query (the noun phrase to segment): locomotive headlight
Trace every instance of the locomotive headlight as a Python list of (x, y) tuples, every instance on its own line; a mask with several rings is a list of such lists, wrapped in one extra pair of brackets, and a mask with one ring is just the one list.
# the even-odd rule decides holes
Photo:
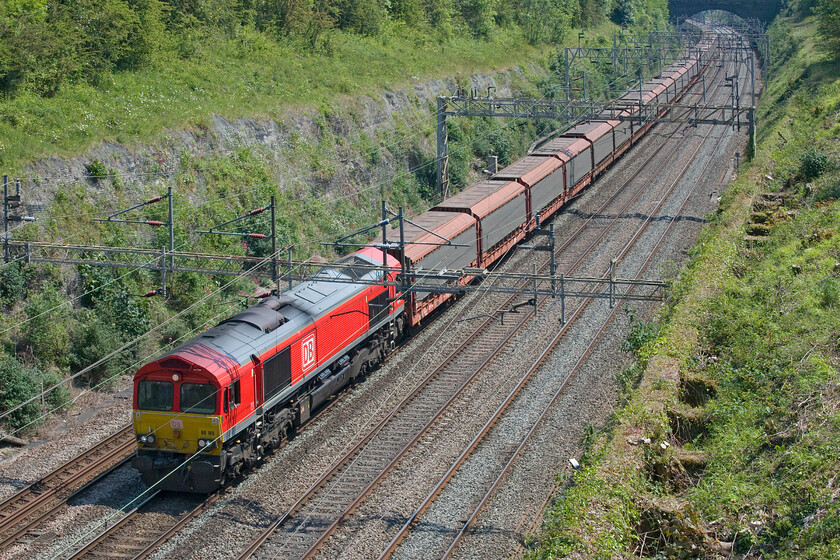
[(137, 436), (138, 441), (142, 444), (154, 444), (156, 439), (154, 435), (155, 434), (148, 433), (150, 434), (141, 434)]
[(200, 439), (197, 441), (199, 450), (206, 449), (212, 449), (216, 447), (216, 441), (209, 439)]

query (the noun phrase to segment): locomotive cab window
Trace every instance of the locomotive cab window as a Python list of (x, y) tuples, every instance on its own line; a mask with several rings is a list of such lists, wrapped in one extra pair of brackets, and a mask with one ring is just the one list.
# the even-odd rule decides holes
[(225, 400), (224, 404), (225, 412), (237, 406), (241, 403), (241, 389), (240, 380), (238, 379), (232, 383), (230, 387), (225, 388)]
[(141, 380), (138, 384), (137, 405), (140, 410), (171, 411), (172, 409), (174, 397), (174, 387), (172, 382), (168, 381)]
[(216, 390), (212, 385), (204, 383), (182, 383), (180, 390), (180, 411), (189, 413), (212, 414), (216, 412)]

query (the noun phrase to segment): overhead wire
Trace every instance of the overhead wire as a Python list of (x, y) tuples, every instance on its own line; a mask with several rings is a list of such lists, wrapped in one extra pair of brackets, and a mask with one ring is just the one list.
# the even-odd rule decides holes
[[(155, 256), (144, 264), (132, 268), (122, 275), (106, 283), (69, 300), (22, 321), (1, 331), (0, 336), (34, 319), (73, 303), (81, 298), (118, 281), (133, 272), (146, 267), (159, 258)], [(64, 382), (73, 379), (99, 365), (125, 349), (120, 348), (69, 377), (65, 378)], [(207, 298), (205, 297), (192, 305), (185, 310), (154, 327), (136, 339), (140, 340), (182, 314)], [(439, 159), (436, 158), (425, 163), (395, 175), (395, 178), (409, 175), (432, 164), (436, 164)], [(507, 119), (485, 133), (484, 137), (507, 127), (516, 122), (516, 119)], [(376, 188), (380, 188), (386, 184), (393, 181), (392, 177), (369, 186), (365, 190), (372, 190)], [(1, 419), (31, 401), (30, 400), (0, 414)], [(226, 287), (230, 285), (237, 280), (248, 275), (248, 271), (245, 271), (223, 286)], [(467, 150), (467, 146), (454, 146), (454, 150)], [(346, 196), (358, 196), (358, 191), (348, 195)], [(62, 382), (49, 389), (49, 391), (64, 383)], [(222, 288), (211, 293), (212, 294), (218, 293)], [(178, 247), (184, 247), (186, 241)], [(302, 245), (312, 244), (307, 242)], [(133, 341), (126, 344), (134, 344)]]
[[(438, 341), (447, 331), (448, 333), (448, 329), (443, 329), (441, 334), (438, 338)], [(385, 401), (386, 403), (388, 398), (384, 399), (380, 405), (380, 409), (383, 405), (384, 406)], [(507, 250), (506, 255), (507, 253), (515, 248), (515, 246)], [(482, 297), (486, 296), (489, 292), (485, 292), (482, 296)], [(198, 453), (197, 451), (191, 458), (197, 455)], [(153, 487), (146, 491), (146, 492), (151, 491)], [(136, 501), (139, 497), (134, 500), (133, 499), (132, 503)], [(491, 284), (492, 283), (488, 283), (488, 291), (489, 289), (489, 284)], [(404, 292), (400, 295), (404, 295), (406, 293)], [(261, 265), (263, 264), (262, 262)], [(453, 319), (454, 321), (454, 316)], [(219, 437), (221, 437), (220, 435)], [(416, 283), (415, 284), (416, 286)], [(141, 495), (142, 497), (142, 494)]]
[[(361, 193), (380, 189), (395, 179), (410, 176), (418, 171), (437, 163), (438, 158), (436, 158), (396, 174), (393, 178), (385, 179), (341, 197), (333, 197), (334, 200), (339, 200), (356, 196)], [(160, 257), (156, 256), (145, 263), (130, 270), (121, 276), (77, 297), (62, 303), (37, 315), (34, 317), (30, 317), (18, 324), (0, 331), (1, 335), (33, 319), (44, 315), (80, 299), (85, 296), (113, 283), (120, 280), (132, 272), (146, 267), (157, 260)], [(491, 134), (509, 126), (517, 119), (509, 119), (501, 123), (487, 132), (482, 137), (487, 137)], [(467, 146), (454, 146), (452, 151), (467, 151)], [(183, 247), (187, 243), (186, 241), (178, 247)], [(306, 243), (297, 245), (305, 245)]]
[[(241, 273), (228, 282), (220, 285), (217, 289), (207, 294), (180, 312), (166, 319), (142, 334), (129, 341), (88, 366), (45, 389), (42, 394), (46, 394), (72, 380), (81, 376), (115, 356), (121, 353), (147, 337), (205, 302), (210, 298), (214, 296), (249, 274), (250, 270)], [(39, 398), (40, 394), (24, 401), (0, 414), (0, 420), (17, 410)], [(271, 262), (271, 255), (255, 265), (255, 267), (263, 266)]]
[[(119, 371), (102, 379), (97, 383), (89, 387), (82, 390), (67, 403), (63, 403), (48, 410), (44, 410), (41, 415), (32, 419), (27, 423), (10, 432), (11, 435), (16, 435), (33, 426), (42, 420), (54, 413), (65, 408), (68, 404), (75, 403), (83, 396), (109, 384), (115, 379), (129, 372), (138, 365), (143, 363), (148, 359), (166, 350), (166, 347), (173, 347), (185, 338), (202, 329), (205, 325), (201, 324), (185, 332), (176, 338), (169, 341), (162, 348), (145, 355)], [(214, 321), (218, 318), (229, 313), (237, 305), (233, 304), (214, 316), (209, 320)], [(46, 391), (35, 396), (41, 399), (47, 395)]]
[[(125, 514), (132, 506), (159, 486), (170, 476), (172, 476), (179, 470), (180, 466), (176, 466), (152, 485), (130, 500), (122, 507), (116, 510), (72, 543), (63, 548), (54, 558), (62, 556), (77, 545), (121, 514)], [(406, 383), (409, 376), (404, 376), (389, 395), (383, 398), (376, 410), (377, 411), (384, 407), (392, 396)], [(199, 449), (185, 459), (185, 463), (197, 457), (203, 450)], [(441, 340), (443, 336), (449, 333), (449, 329), (442, 329), (437, 341)], [(348, 334), (343, 342), (349, 343), (353, 334)], [(212, 442), (217, 442), (221, 440), (223, 434), (219, 434)], [(215, 393), (204, 398), (201, 402), (211, 398), (215, 398)], [(407, 291), (398, 292), (398, 297), (403, 297)], [(476, 297), (483, 298), (490, 292), (485, 292)], [(415, 364), (410, 369), (414, 370), (419, 365)], [(175, 415), (174, 418), (178, 418), (183, 412)], [(376, 414), (368, 416), (371, 419)], [(363, 424), (359, 431), (365, 428)], [(492, 283), (488, 282), (488, 289)], [(413, 283), (416, 285), (419, 279)], [(457, 320), (454, 316), (453, 322)]]

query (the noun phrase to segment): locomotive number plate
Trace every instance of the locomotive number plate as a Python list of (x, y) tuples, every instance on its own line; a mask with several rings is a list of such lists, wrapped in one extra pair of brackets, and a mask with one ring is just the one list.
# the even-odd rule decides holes
[(170, 420), (170, 427), (174, 430), (179, 430), (183, 429), (183, 421), (178, 419), (174, 419)]

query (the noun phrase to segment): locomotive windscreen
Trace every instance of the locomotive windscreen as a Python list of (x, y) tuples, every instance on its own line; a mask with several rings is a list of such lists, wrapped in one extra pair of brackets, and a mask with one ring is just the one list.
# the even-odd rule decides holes
[(263, 386), (264, 390), (263, 394), (266, 401), (291, 384), (291, 348), (287, 347), (273, 356), (273, 357), (265, 361), (263, 368)]

